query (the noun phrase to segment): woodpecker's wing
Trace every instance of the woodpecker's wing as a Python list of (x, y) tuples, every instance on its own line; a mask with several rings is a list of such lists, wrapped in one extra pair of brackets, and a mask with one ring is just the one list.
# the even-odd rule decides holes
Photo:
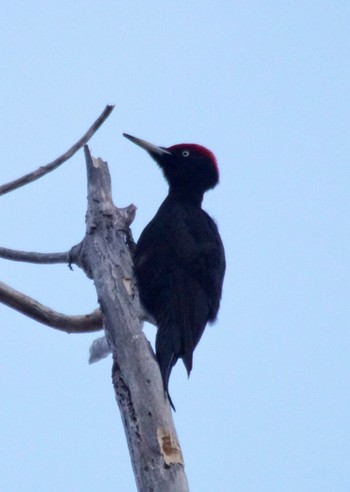
[(224, 250), (216, 225), (208, 215), (200, 209), (187, 208), (179, 205), (172, 206), (169, 210), (165, 201), (157, 214), (142, 233), (137, 246), (135, 261), (135, 269), (140, 289), (141, 299), (144, 306), (156, 319), (158, 327), (156, 346), (157, 355), (166, 390), (171, 370), (179, 357), (183, 358), (188, 374), (192, 367), (192, 354), (203, 333), (206, 323), (215, 319), (219, 307), (225, 264)]
[[(147, 285), (140, 285), (140, 290), (144, 291), (147, 300), (145, 307), (149, 309), (147, 304), (152, 304), (151, 312), (158, 304), (156, 290), (160, 292), (162, 288), (168, 288), (173, 292), (178, 289), (180, 297), (182, 292), (188, 292), (188, 283), (195, 282), (197, 288), (203, 289), (207, 296), (209, 309), (208, 321), (215, 321), (219, 307), (225, 270), (225, 255), (223, 245), (216, 225), (209, 215), (200, 208), (188, 207), (181, 205), (169, 206), (166, 199), (155, 216), (144, 230), (138, 242), (135, 260), (136, 273), (140, 272), (137, 280), (147, 279)], [(170, 285), (167, 280), (167, 275), (175, 275), (176, 269), (184, 269), (184, 274)], [(196, 291), (193, 285), (194, 296)], [(156, 292), (151, 292), (153, 287)], [(145, 291), (149, 290), (149, 295)]]
[(166, 232), (169, 236), (168, 240), (172, 245), (173, 252), (188, 274), (188, 277), (195, 279), (207, 295), (209, 308), (209, 321), (214, 321), (218, 311), (221, 297), (223, 280), (225, 271), (225, 255), (223, 245), (216, 225), (212, 218), (202, 209), (178, 206), (173, 208), (170, 218), (174, 223), (172, 227), (167, 227)]

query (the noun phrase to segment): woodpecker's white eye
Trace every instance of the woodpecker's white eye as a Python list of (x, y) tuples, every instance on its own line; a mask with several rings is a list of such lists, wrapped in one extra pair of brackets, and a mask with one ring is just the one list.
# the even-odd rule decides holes
[(182, 152), (182, 156), (184, 157), (188, 157), (190, 154), (191, 153), (187, 150), (185, 150)]

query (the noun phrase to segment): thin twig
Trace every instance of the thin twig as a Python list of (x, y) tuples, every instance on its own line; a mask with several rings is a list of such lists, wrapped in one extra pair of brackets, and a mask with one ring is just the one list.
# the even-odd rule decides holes
[(39, 322), (48, 326), (67, 333), (85, 333), (98, 331), (103, 328), (102, 315), (100, 310), (98, 309), (87, 315), (69, 316), (57, 312), (43, 305), (34, 299), (20, 292), (1, 282), (0, 283), (0, 302)]
[(70, 263), (70, 252), (54, 253), (46, 253), (30, 252), (20, 251), (2, 247), (0, 247), (0, 258), (6, 259), (14, 261), (34, 263), (41, 264), (45, 264)]
[(0, 196), (32, 182), (40, 178), (55, 169), (74, 155), (81, 147), (88, 142), (93, 135), (108, 117), (114, 108), (114, 105), (107, 105), (105, 109), (85, 134), (67, 151), (53, 161), (44, 166), (40, 167), (34, 171), (23, 176), (13, 181), (0, 186)]

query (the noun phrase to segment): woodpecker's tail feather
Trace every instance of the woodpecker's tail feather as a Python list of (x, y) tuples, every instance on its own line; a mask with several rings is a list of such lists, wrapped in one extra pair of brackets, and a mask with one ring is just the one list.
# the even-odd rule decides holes
[(176, 408), (175, 407), (168, 391), (165, 392), (165, 393), (168, 399), (170, 405), (174, 412), (176, 412)]
[(173, 352), (169, 350), (163, 350), (158, 348), (160, 343), (157, 337), (156, 348), (157, 346), (156, 355), (159, 366), (162, 378), (164, 390), (165, 393), (173, 410), (175, 411), (175, 407), (170, 396), (168, 388), (169, 384), (169, 380), (172, 369), (177, 362), (177, 358)]

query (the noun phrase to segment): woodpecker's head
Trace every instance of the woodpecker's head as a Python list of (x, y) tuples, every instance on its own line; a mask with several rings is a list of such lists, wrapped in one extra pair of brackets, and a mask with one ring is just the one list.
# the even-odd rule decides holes
[(124, 133), (123, 135), (134, 143), (146, 150), (162, 169), (165, 177), (168, 182), (171, 189), (181, 191), (188, 190), (204, 192), (216, 186), (219, 179), (219, 172), (217, 162), (213, 153), (205, 147), (195, 144), (179, 144), (168, 147), (160, 147), (143, 140)]

